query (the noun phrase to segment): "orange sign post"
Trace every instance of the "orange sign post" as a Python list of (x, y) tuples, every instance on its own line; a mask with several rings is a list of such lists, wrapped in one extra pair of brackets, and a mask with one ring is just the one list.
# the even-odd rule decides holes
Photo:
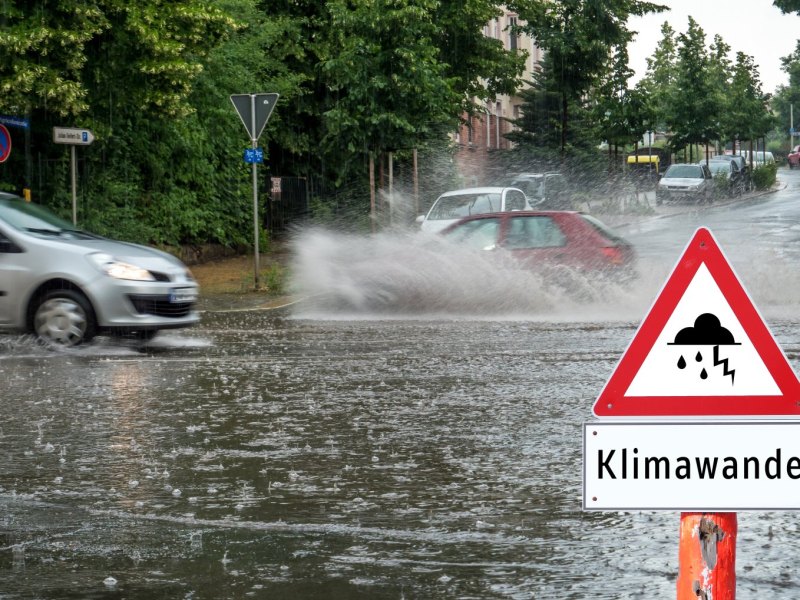
[(679, 552), (679, 573), (677, 583), (677, 600), (734, 600), (736, 586), (735, 561), (737, 530), (737, 513), (690, 513), (686, 512), (681, 514)]

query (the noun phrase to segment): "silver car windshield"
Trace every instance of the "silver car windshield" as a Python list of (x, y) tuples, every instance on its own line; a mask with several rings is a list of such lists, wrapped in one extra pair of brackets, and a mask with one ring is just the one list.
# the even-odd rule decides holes
[(57, 216), (47, 209), (38, 205), (20, 200), (8, 199), (0, 199), (0, 219), (4, 222), (18, 230), (45, 236), (61, 236), (85, 239), (93, 239), (97, 236), (75, 228), (67, 221)]
[(498, 193), (475, 193), (440, 197), (431, 211), (428, 217), (429, 220), (442, 220), (459, 219), (467, 216), (492, 212), (496, 212), (501, 210), (501, 195)]
[(663, 176), (665, 178), (696, 178), (703, 179), (703, 174), (701, 166), (692, 165), (672, 165)]
[(721, 173), (729, 175), (731, 170), (729, 163), (725, 162), (709, 162), (709, 168), (712, 173), (713, 174)]

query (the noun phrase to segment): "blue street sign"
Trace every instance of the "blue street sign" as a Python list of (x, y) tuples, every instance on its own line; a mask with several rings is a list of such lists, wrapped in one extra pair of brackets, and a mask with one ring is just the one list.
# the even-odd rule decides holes
[(12, 116), (0, 115), (0, 124), (17, 127), (24, 128), (29, 128), (29, 123), (28, 119), (17, 117)]
[(250, 148), (244, 150), (244, 159), (245, 163), (263, 163), (263, 149), (259, 148)]

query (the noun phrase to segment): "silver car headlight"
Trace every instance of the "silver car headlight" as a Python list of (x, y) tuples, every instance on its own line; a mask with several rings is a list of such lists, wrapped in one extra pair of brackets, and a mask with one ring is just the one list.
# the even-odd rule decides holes
[(155, 281), (155, 277), (147, 270), (143, 268), (117, 259), (110, 254), (102, 253), (94, 253), (87, 256), (91, 263), (95, 265), (100, 271), (111, 277), (118, 279), (141, 281)]

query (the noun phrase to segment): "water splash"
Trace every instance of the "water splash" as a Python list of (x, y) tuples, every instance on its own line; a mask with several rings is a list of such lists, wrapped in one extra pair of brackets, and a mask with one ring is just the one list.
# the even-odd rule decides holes
[(294, 315), (306, 318), (463, 318), (494, 319), (501, 318), (558, 320), (639, 319), (658, 284), (640, 277), (634, 285), (595, 273), (585, 274), (566, 267), (544, 265), (535, 271), (523, 268), (500, 250), (477, 250), (454, 245), (435, 235), (404, 231), (384, 232), (371, 236), (334, 233), (320, 229), (310, 229), (296, 235), (293, 241), (292, 291), (306, 299), (294, 307)]

